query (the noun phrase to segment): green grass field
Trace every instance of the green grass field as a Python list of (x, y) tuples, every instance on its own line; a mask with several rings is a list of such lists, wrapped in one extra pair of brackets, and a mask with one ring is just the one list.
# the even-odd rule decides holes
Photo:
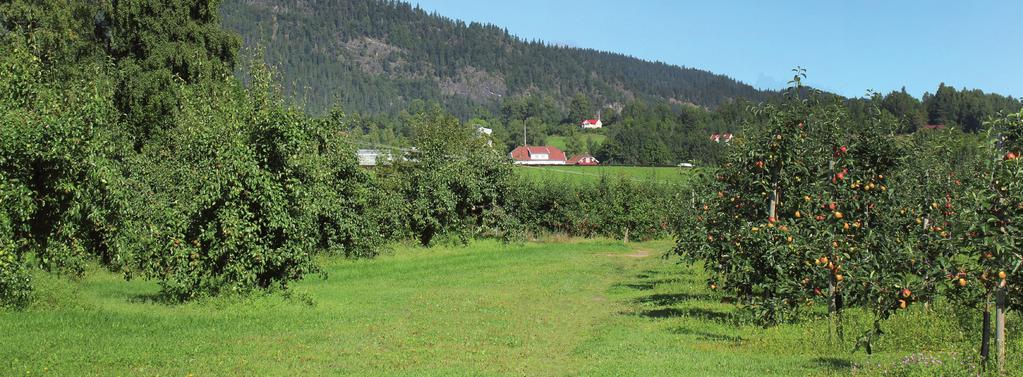
[[(0, 375), (159, 375), (163, 376), (280, 375), (431, 376), (435, 375), (618, 376), (657, 376), (877, 375), (903, 371), (903, 358), (921, 350), (944, 361), (943, 367), (958, 365), (953, 351), (973, 349), (950, 314), (940, 306), (925, 313), (922, 307), (914, 307), (885, 323), (886, 336), (877, 344), (876, 354), (851, 353), (852, 341), (829, 343), (827, 322), (823, 317), (766, 329), (740, 323), (732, 305), (721, 303), (721, 296), (706, 288), (702, 271), (659, 256), (672, 245), (665, 241), (624, 245), (616, 241), (572, 241), (508, 246), (485, 240), (466, 247), (403, 248), (374, 260), (323, 259), (329, 279), (311, 277), (298, 284), (289, 298), (280, 293), (241, 298), (218, 298), (175, 306), (152, 301), (159, 288), (154, 283), (122, 280), (120, 276), (92, 268), (84, 281), (72, 283), (43, 273), (35, 275), (39, 299), (27, 312), (0, 312)], [(867, 327), (863, 319), (851, 313), (845, 329), (851, 335)], [(908, 375), (933, 376), (947, 370), (916, 366)], [(1010, 317), (1010, 335), (1019, 334), (1018, 317)], [(1015, 338), (1009, 354), (1018, 356), (1023, 348)], [(1023, 367), (1016, 356), (1009, 369)]]
[[(585, 143), (588, 138), (592, 140), (598, 144), (603, 144), (607, 137), (605, 134), (601, 133), (585, 132), (579, 135), (580, 140)], [(562, 150), (566, 150), (566, 141), (564, 136), (548, 136), (545, 140), (546, 145), (554, 146)]]
[(639, 182), (686, 183), (695, 175), (706, 170), (698, 169), (670, 167), (643, 167), (621, 166), (516, 166), (515, 171), (522, 176), (539, 180), (560, 180), (584, 183), (593, 183), (599, 181), (604, 176), (615, 178), (626, 178)]

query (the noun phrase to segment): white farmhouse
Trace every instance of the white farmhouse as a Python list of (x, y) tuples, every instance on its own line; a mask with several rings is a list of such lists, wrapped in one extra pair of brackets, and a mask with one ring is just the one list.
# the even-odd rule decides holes
[(597, 129), (602, 128), (602, 122), (600, 118), (595, 119), (589, 119), (585, 120), (580, 124), (581, 128), (586, 129)]

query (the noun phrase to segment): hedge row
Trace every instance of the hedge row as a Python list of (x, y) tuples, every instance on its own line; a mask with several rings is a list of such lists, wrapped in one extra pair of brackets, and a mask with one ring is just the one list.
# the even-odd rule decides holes
[(511, 222), (509, 229), (517, 230), (526, 235), (535, 235), (547, 233), (555, 233), (581, 237), (607, 237), (625, 240), (647, 240), (669, 236), (672, 214), (671, 210), (682, 187), (669, 183), (635, 182), (627, 178), (602, 177), (595, 185), (562, 180), (536, 180), (519, 182), (509, 190), (506, 207)]

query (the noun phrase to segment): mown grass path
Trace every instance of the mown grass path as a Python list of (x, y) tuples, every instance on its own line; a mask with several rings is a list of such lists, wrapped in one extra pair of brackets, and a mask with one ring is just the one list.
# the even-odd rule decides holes
[[(329, 279), (310, 278), (298, 284), (290, 299), (279, 294), (242, 298), (218, 298), (176, 306), (152, 301), (158, 287), (148, 282), (125, 282), (118, 276), (94, 269), (83, 282), (73, 283), (41, 274), (36, 277), (40, 298), (30, 311), (0, 313), (0, 375), (360, 375), (522, 375), (537, 376), (586, 375), (683, 375), (688, 376), (849, 375), (857, 363), (879, 373), (914, 349), (944, 349), (957, 333), (936, 314), (893, 319), (893, 326), (904, 326), (910, 318), (921, 322), (885, 338), (874, 357), (850, 353), (847, 344), (836, 350), (828, 347), (826, 321), (818, 320), (766, 329), (736, 324), (732, 306), (706, 288), (703, 273), (659, 257), (671, 246), (669, 242), (628, 244), (606, 241), (572, 242), (505, 246), (495, 242), (478, 242), (468, 247), (406, 249), (369, 261), (323, 260)], [(937, 332), (946, 339), (919, 337)]]

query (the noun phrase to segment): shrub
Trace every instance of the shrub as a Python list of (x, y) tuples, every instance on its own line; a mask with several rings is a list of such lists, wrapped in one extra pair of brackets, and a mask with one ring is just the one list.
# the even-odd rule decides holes
[(104, 67), (91, 65), (83, 66), (76, 76), (64, 77), (45, 67), (40, 59), (29, 53), (30, 44), (13, 34), (4, 36), (7, 44), (0, 48), (0, 64), (4, 71), (0, 79), (0, 211), (6, 212), (7, 230), (17, 256), (34, 251), (40, 264), (48, 270), (65, 272), (78, 277), (83, 273), (83, 261), (91, 255), (100, 256), (109, 266), (116, 267), (120, 261), (113, 243), (118, 201), (108, 185), (117, 175), (108, 157), (109, 151), (118, 149), (112, 130), (116, 114), (112, 102), (112, 83), (103, 79)]
[(0, 247), (0, 308), (4, 307), (13, 308), (23, 308), (30, 303), (32, 289), (30, 275), (21, 262), (12, 252), (7, 251), (5, 247)]
[(311, 188), (313, 199), (311, 204), (316, 211), (317, 248), (328, 253), (352, 258), (376, 256), (378, 247), (391, 235), (383, 228), (387, 226), (387, 216), (392, 212), (385, 209), (388, 197), (367, 172), (358, 166), (354, 148), (342, 131), (345, 122), (343, 113), (338, 110), (327, 117), (310, 123), (309, 136), (316, 150), (310, 150), (311, 158), (307, 165), (313, 175)]
[[(330, 199), (322, 197), (322, 191), (330, 187), (323, 181), (344, 170), (344, 165), (329, 167), (324, 163), (333, 152), (313, 136), (313, 125), (297, 111), (285, 109), (265, 80), (257, 82), (249, 93), (239, 86), (227, 84), (182, 87), (186, 95), (177, 126), (155, 136), (133, 163), (137, 195), (130, 223), (133, 249), (131, 273), (160, 280), (165, 294), (182, 299), (223, 292), (280, 287), (318, 270), (310, 260), (320, 237), (321, 206)], [(350, 160), (334, 162), (355, 164)]]
[(386, 181), (384, 185), (402, 201), (400, 224), (405, 232), (427, 247), (438, 236), (456, 236), (464, 242), (483, 231), (490, 215), (504, 202), (503, 194), (507, 192), (512, 174), (508, 158), (487, 144), (486, 139), (477, 136), (474, 129), (461, 124), (457, 119), (436, 108), (428, 112), (415, 116), (414, 123), (413, 149), (395, 163), (391, 169), (381, 169), (379, 176)]
[(674, 185), (648, 182), (634, 182), (626, 178), (603, 178), (595, 184), (586, 184), (557, 180), (523, 180), (514, 184), (508, 194), (505, 209), (525, 231), (535, 234), (556, 233), (583, 237), (602, 236), (626, 240), (633, 239), (647, 240), (665, 236), (670, 233), (668, 223), (671, 211), (675, 208), (674, 191), (680, 188)]

